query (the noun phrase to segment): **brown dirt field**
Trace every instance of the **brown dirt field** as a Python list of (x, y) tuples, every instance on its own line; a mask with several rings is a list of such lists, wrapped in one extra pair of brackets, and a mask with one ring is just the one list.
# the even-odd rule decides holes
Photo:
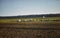
[(0, 38), (60, 38), (60, 22), (54, 22), (56, 23), (51, 22), (53, 23), (41, 22), (32, 22), (34, 23), (30, 22), (22, 22), (16, 23), (18, 22), (14, 23), (0, 23)]

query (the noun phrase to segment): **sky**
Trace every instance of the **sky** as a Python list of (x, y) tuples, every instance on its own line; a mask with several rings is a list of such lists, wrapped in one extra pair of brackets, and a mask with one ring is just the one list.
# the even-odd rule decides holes
[(0, 0), (0, 16), (10, 16), (21, 15), (25, 15), (38, 14), (53, 14), (60, 13), (60, 0)]

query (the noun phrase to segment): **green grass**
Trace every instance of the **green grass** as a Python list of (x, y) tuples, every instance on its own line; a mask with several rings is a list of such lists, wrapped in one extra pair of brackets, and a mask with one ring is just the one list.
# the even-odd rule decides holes
[[(60, 20), (60, 17), (48, 17), (46, 18), (20, 18), (16, 19), (18, 18), (15, 18), (11, 19), (13, 18), (9, 19), (0, 19), (0, 23), (4, 23), (8, 22), (6, 23), (13, 22), (17, 22), (18, 19), (23, 19), (21, 20), (28, 19), (33, 19), (34, 22), (34, 19), (39, 20), (37, 21), (44, 20), (49, 20), (47, 21), (56, 20)], [(37, 22), (36, 20), (35, 22)]]

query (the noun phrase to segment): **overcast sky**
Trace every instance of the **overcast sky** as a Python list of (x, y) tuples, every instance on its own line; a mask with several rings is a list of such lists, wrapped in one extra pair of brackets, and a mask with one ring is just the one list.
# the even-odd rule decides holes
[(0, 16), (11, 16), (20, 15), (24, 15), (37, 14), (47, 14), (60, 13), (60, 0), (0, 0)]

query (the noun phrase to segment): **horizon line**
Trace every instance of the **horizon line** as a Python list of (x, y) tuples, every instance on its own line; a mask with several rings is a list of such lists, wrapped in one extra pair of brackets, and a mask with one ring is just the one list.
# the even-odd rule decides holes
[[(34, 15), (47, 15), (45, 14), (24, 14), (22, 15), (4, 15), (0, 16), (1, 17), (12, 16), (23, 16)], [(53, 14), (60, 14), (60, 13), (50, 13)]]

